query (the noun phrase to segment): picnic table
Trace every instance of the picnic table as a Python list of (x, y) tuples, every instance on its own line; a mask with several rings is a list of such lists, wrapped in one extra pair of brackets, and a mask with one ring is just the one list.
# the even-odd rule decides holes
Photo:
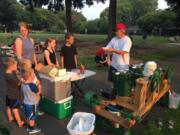
[(0, 54), (3, 55), (7, 55), (7, 54), (12, 52), (12, 48), (7, 46), (1, 46), (0, 49)]

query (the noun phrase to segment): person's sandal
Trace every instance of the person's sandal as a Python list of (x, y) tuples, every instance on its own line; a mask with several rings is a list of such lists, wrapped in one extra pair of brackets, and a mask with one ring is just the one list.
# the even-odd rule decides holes
[(9, 123), (12, 123), (14, 120), (14, 118), (13, 118), (9, 120)]
[(173, 129), (174, 128), (174, 124), (173, 120), (169, 120), (168, 123), (168, 127), (169, 129)]

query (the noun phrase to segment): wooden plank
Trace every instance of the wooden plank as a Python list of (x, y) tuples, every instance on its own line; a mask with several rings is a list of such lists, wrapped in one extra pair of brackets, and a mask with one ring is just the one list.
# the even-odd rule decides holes
[(136, 116), (140, 116), (141, 117), (142, 116), (151, 109), (156, 102), (159, 101), (162, 96), (169, 91), (170, 87), (170, 86), (171, 85), (167, 84), (163, 87), (165, 88), (163, 88), (159, 91), (158, 95), (155, 94), (158, 94), (154, 92), (148, 100), (145, 106), (141, 110), (134, 112), (135, 117)]
[(118, 97), (120, 96), (116, 97), (116, 99), (112, 101), (115, 103), (119, 106), (123, 107), (129, 110), (134, 111), (138, 108), (137, 107), (134, 103), (133, 105), (132, 98), (130, 97)]
[[(102, 110), (96, 111), (95, 112), (96, 114), (109, 120), (115, 123), (118, 123), (122, 126), (127, 129), (129, 129), (132, 125), (131, 121), (130, 121), (126, 119), (121, 117), (122, 116), (116, 116), (118, 115), (109, 112), (103, 109)], [(133, 124), (135, 124), (134, 122)]]

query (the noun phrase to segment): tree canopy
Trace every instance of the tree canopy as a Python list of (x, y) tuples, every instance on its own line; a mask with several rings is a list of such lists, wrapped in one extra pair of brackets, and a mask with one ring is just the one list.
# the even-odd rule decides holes
[(166, 0), (171, 9), (177, 13), (176, 21), (175, 25), (176, 23), (176, 26), (180, 27), (180, 0)]
[(154, 30), (167, 29), (174, 28), (175, 20), (177, 14), (171, 11), (166, 10), (162, 11), (164, 10), (157, 10), (159, 11), (150, 12), (143, 16), (139, 18), (138, 23), (140, 27), (146, 34), (152, 34)]
[(9, 30), (14, 29), (15, 25), (21, 18), (22, 14), (21, 14), (23, 10), (22, 6), (15, 0), (1, 0), (0, 3), (0, 19), (1, 29), (2, 27), (4, 28), (8, 31), (11, 31)]

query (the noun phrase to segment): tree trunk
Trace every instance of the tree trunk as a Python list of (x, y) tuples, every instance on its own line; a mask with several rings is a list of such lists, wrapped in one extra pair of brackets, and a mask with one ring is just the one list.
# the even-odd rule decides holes
[(116, 7), (117, 3), (117, 0), (110, 0), (109, 8), (108, 23), (108, 40), (110, 40), (114, 35), (114, 30), (116, 23), (116, 9), (117, 5)]
[(65, 8), (66, 20), (66, 24), (67, 32), (68, 32), (72, 33), (73, 32), (72, 27), (72, 12), (71, 14), (72, 10), (71, 11), (72, 7), (72, 1), (70, 0), (65, 0)]

